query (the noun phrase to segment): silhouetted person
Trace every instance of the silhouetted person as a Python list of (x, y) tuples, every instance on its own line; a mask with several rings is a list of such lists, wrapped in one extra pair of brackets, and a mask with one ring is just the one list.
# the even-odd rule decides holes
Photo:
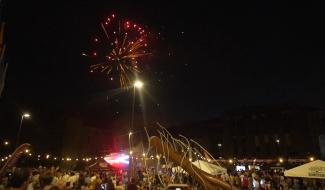
[(29, 183), (29, 181), (31, 174), (29, 170), (24, 168), (17, 168), (12, 175), (12, 176), (9, 181), (9, 190), (25, 190), (27, 187)]
[(126, 190), (137, 190), (138, 189), (135, 183), (135, 179), (133, 177), (131, 180), (131, 183), (128, 184)]
[(45, 174), (40, 176), (40, 185), (41, 189), (45, 190), (49, 190), (52, 186), (53, 175), (49, 172), (45, 173)]

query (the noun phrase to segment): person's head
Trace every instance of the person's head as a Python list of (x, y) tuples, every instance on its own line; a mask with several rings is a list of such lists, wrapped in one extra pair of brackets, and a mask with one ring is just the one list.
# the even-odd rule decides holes
[(32, 173), (33, 176), (38, 175), (40, 173), (36, 170), (33, 170)]
[(52, 173), (48, 172), (46, 173), (40, 177), (40, 182), (42, 187), (44, 187), (48, 185), (51, 185), (53, 178), (53, 177)]
[(111, 178), (108, 178), (107, 181), (108, 184), (113, 184), (113, 182)]
[(29, 170), (25, 168), (17, 168), (12, 175), (9, 182), (9, 186), (13, 188), (19, 188), (21, 189), (27, 186), (30, 176), (30, 170)]

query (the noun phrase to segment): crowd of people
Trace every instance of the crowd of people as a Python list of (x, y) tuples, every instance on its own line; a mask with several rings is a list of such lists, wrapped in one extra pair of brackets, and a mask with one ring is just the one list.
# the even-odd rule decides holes
[(296, 178), (289, 178), (285, 177), (283, 171), (263, 171), (252, 170), (248, 171), (241, 171), (229, 173), (225, 173), (217, 176), (218, 178), (240, 189), (249, 190), (325, 190), (325, 181), (318, 179)]
[(72, 171), (67, 171), (63, 172), (59, 170), (52, 167), (52, 168), (31, 169), (23, 168), (15, 168), (7, 173), (6, 176), (2, 177), (0, 185), (0, 190), (125, 190), (123, 189), (132, 190), (136, 190), (141, 188), (136, 183), (135, 179), (131, 179), (130, 182), (125, 181), (121, 178), (114, 177), (110, 172), (90, 172), (82, 171), (78, 172)]
[[(53, 168), (40, 168), (36, 169), (16, 168), (10, 171), (1, 179), (0, 190), (126, 190), (141, 190), (162, 189), (164, 183), (186, 183), (194, 190), (204, 189), (188, 175), (183, 173), (181, 177), (175, 177), (175, 174), (167, 175), (166, 174), (149, 176), (145, 171), (138, 171), (134, 178), (128, 178), (127, 174), (123, 173), (119, 175), (109, 172), (69, 171), (61, 171), (60, 169), (52, 167)], [(239, 189), (248, 190), (325, 190), (325, 180), (297, 178), (285, 178), (282, 171), (263, 171), (251, 170), (249, 171), (241, 171), (221, 174), (216, 176), (219, 179)]]
[(51, 167), (51, 168), (41, 167), (37, 169), (15, 168), (7, 172), (6, 176), (2, 177), (0, 184), (0, 190), (144, 190), (163, 189), (163, 183), (171, 182), (167, 175), (149, 175), (143, 170), (138, 170), (132, 179), (127, 172), (123, 171), (116, 172), (102, 171), (62, 171), (58, 168)]

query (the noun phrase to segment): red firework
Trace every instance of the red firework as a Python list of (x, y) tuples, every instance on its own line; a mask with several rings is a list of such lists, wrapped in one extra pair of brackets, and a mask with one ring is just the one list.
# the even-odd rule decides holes
[(116, 15), (113, 14), (100, 24), (101, 32), (92, 39), (94, 44), (94, 50), (87, 54), (83, 53), (84, 56), (90, 57), (93, 59), (92, 64), (90, 67), (90, 72), (103, 72), (110, 76), (111, 80), (115, 78), (119, 78), (120, 87), (125, 88), (129, 86), (140, 71), (140, 63), (142, 58), (150, 54), (147, 51), (148, 36), (145, 29), (138, 24), (127, 20), (118, 19)]

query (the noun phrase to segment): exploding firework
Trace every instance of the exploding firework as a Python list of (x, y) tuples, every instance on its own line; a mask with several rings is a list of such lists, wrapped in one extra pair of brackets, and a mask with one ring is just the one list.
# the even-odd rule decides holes
[(136, 23), (126, 20), (118, 19), (116, 15), (113, 14), (100, 24), (100, 31), (98, 35), (92, 39), (94, 46), (94, 50), (89, 53), (83, 53), (83, 55), (92, 58), (92, 64), (90, 67), (90, 72), (99, 72), (106, 73), (112, 81), (118, 77), (120, 86), (124, 88), (128, 87), (134, 79), (137, 74), (141, 72), (140, 65), (141, 59), (150, 54), (147, 51), (148, 35), (143, 27)]

